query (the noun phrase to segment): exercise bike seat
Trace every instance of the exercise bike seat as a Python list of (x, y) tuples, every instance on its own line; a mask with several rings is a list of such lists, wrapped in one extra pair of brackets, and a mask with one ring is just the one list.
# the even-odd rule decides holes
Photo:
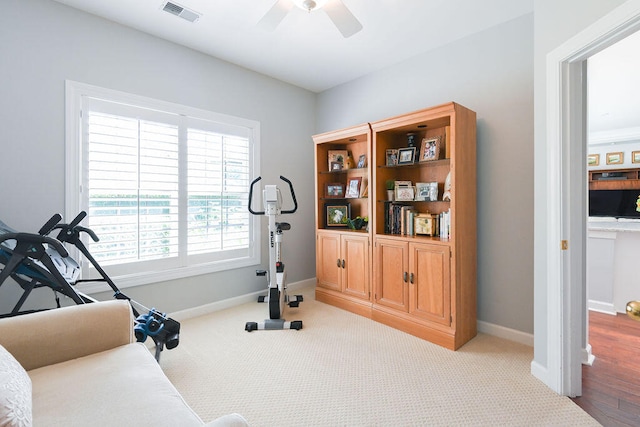
[(285, 222), (276, 222), (276, 228), (279, 230), (284, 231), (289, 230), (291, 229), (291, 225), (289, 223)]

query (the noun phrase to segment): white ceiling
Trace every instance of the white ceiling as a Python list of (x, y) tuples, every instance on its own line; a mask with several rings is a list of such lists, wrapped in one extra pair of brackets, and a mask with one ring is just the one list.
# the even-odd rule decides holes
[(310, 13), (294, 7), (273, 32), (266, 32), (255, 25), (277, 0), (171, 0), (176, 4), (202, 14), (198, 21), (191, 23), (161, 10), (166, 0), (55, 0), (62, 3), (174, 42), (244, 67), (315, 92), (320, 92), (398, 62), (533, 11), (533, 0), (342, 0), (363, 26), (363, 30), (348, 38), (343, 38), (325, 13), (321, 10)]
[[(320, 92), (420, 54), (533, 11), (533, 0), (341, 0), (363, 25), (363, 30), (348, 38), (343, 38), (326, 14), (321, 10), (310, 13), (294, 7), (273, 32), (266, 31), (255, 25), (278, 0), (170, 0), (174, 3), (203, 15), (194, 24), (161, 10), (167, 0), (54, 0), (179, 44), (315, 92)], [(593, 141), (604, 142), (622, 129), (640, 139), (640, 31), (589, 59), (589, 128)]]
[(590, 139), (590, 143), (605, 143), (614, 141), (635, 140), (640, 140), (640, 32), (636, 32), (608, 48), (594, 55), (588, 59), (588, 116)]

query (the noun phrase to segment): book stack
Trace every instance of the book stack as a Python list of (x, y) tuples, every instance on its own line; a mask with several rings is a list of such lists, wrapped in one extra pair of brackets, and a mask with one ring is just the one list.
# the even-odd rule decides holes
[(413, 219), (417, 212), (414, 207), (414, 206), (406, 204), (391, 202), (387, 202), (385, 212), (385, 233), (390, 234), (413, 235), (414, 233)]
[(451, 209), (448, 210), (440, 214), (440, 237), (445, 238), (451, 238), (451, 222), (450, 218), (451, 214)]

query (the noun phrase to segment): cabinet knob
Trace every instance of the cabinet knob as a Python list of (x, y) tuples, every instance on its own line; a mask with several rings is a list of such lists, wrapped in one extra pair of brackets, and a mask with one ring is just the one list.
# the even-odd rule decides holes
[(410, 283), (413, 284), (414, 282), (414, 273), (411, 273), (410, 276)]
[(339, 269), (341, 266), (341, 260), (339, 259), (337, 259), (337, 265)]
[(407, 272), (404, 272), (403, 275), (403, 280), (406, 284), (407, 280)]
[(343, 258), (342, 263), (342, 268), (345, 268), (345, 261)]

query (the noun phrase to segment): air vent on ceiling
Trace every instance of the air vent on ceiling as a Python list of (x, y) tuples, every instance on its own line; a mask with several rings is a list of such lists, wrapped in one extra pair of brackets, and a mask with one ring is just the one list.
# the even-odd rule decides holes
[(201, 14), (197, 12), (188, 9), (173, 2), (168, 1), (163, 4), (162, 10), (184, 19), (190, 22), (195, 22), (200, 18)]

